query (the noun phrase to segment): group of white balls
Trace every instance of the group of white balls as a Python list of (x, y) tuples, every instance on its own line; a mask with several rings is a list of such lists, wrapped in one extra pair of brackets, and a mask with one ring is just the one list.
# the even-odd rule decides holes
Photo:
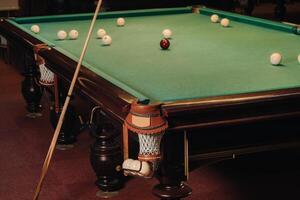
[[(277, 53), (272, 53), (270, 57), (270, 62), (271, 64), (276, 66), (281, 64), (282, 59), (282, 55), (280, 53), (276, 52)], [(297, 58), (299, 65), (300, 63), (300, 53)]]
[(59, 30), (57, 33), (57, 38), (60, 40), (64, 40), (68, 37), (66, 36), (69, 36), (69, 39), (74, 40), (78, 38), (79, 34), (77, 30), (73, 29), (72, 31), (71, 29), (67, 35), (67, 32), (63, 30)]
[[(70, 39), (74, 40), (78, 38), (79, 34), (77, 30), (73, 29), (67, 34), (67, 32), (63, 30), (59, 30), (57, 33), (57, 37), (59, 40), (63, 40), (67, 38), (68, 35)], [(106, 46), (111, 45), (112, 43), (112, 38), (107, 33), (104, 29), (100, 28), (97, 32), (97, 38), (102, 39), (102, 44)], [(226, 18), (224, 18), (220, 21), (219, 15), (213, 14), (211, 17), (211, 22), (216, 23), (221, 22), (219, 23), (224, 27), (228, 27), (230, 23), (230, 21)], [(276, 52), (276, 53), (271, 54), (270, 59), (270, 63), (273, 65), (279, 65), (281, 62), (282, 58), (281, 54)], [(172, 37), (172, 31), (169, 29), (164, 29), (162, 32), (164, 38), (169, 39)], [(39, 33), (41, 28), (37, 25), (32, 25), (31, 27), (31, 31), (35, 33)], [(116, 22), (118, 27), (119, 26), (124, 26), (125, 24), (125, 19), (123, 18), (118, 18)], [(300, 53), (297, 58), (300, 65)]]
[[(218, 15), (216, 14), (212, 14), (210, 20), (211, 18), (211, 22), (215, 23), (219, 23), (220, 22), (220, 24), (224, 27), (228, 27), (230, 23), (230, 20), (226, 18), (224, 18), (220, 21), (220, 19)], [(272, 53), (270, 57), (270, 63), (273, 65), (280, 65), (281, 63), (282, 58), (281, 54), (276, 52), (277, 53)], [(299, 53), (297, 60), (298, 59), (299, 64), (300, 62), (300, 55)]]
[(99, 30), (98, 28), (97, 34), (97, 38), (101, 39), (102, 40), (102, 44), (106, 46), (110, 45), (112, 44), (112, 40), (111, 36), (109, 36), (105, 30), (101, 28)]
[[(77, 30), (73, 29), (72, 30), (71, 29), (67, 35), (67, 32), (63, 30), (59, 30), (57, 33), (57, 37), (59, 40), (63, 40), (67, 38), (68, 35), (69, 37), (69, 39), (73, 39), (73, 40), (78, 38), (79, 34)], [(40, 32), (40, 27), (37, 25), (32, 25), (31, 27), (31, 31), (37, 34), (38, 33)]]
[[(97, 30), (97, 38), (102, 39), (102, 43), (104, 46), (108, 46), (112, 44), (112, 40), (111, 36), (108, 35), (105, 29), (101, 28)], [(117, 26), (124, 26), (125, 24), (125, 19), (123, 18), (119, 18), (116, 20)]]
[[(72, 40), (76, 40), (79, 36), (79, 32), (77, 30), (73, 29), (71, 29), (68, 34), (65, 30), (59, 30), (57, 33), (57, 39), (59, 40), (63, 40), (67, 39), (67, 37)], [(97, 30), (97, 38), (102, 39), (102, 43), (104, 46), (108, 46), (112, 44), (112, 37), (108, 35), (105, 29), (101, 28)], [(162, 33), (164, 38), (169, 39), (170, 39), (172, 35), (172, 31), (169, 29), (164, 29)], [(121, 18), (117, 18), (116, 22), (117, 26), (119, 26), (121, 27), (125, 25), (125, 19), (120, 17)], [(40, 27), (37, 25), (32, 25), (31, 27), (31, 31), (37, 34), (38, 33), (40, 32)]]
[(220, 24), (224, 27), (229, 27), (230, 23), (230, 20), (226, 18), (221, 19), (221, 22), (219, 16), (216, 14), (212, 14), (210, 20), (211, 18), (211, 22), (215, 23), (219, 23), (220, 21)]
[[(68, 36), (70, 40), (75, 40), (79, 37), (79, 33), (77, 30), (73, 29), (72, 30), (71, 29), (67, 35), (67, 32), (64, 30), (60, 30), (57, 32), (57, 36), (58, 40), (63, 40), (67, 39)], [(97, 32), (97, 38), (102, 39), (103, 46), (104, 45), (110, 45), (112, 44), (112, 40), (111, 36), (107, 35), (106, 31), (104, 29), (100, 28)], [(31, 27), (31, 31), (37, 34), (38, 33), (40, 32), (40, 27), (37, 25), (32, 25)], [(123, 18), (118, 18), (116, 22), (117, 24), (117, 26), (124, 26), (125, 24), (125, 19)]]

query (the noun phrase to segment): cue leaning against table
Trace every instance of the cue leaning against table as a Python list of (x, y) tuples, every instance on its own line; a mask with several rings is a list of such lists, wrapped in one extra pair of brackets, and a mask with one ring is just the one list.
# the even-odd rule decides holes
[(59, 118), (50, 146), (46, 157), (43, 166), (41, 174), (40, 179), (36, 188), (35, 194), (34, 195), (33, 200), (37, 200), (39, 196), (41, 189), (43, 181), (47, 173), (50, 163), (59, 134), (63, 123), (64, 117), (66, 113), (74, 88), (77, 79), (79, 74), (82, 62), (86, 52), (95, 23), (101, 6), (102, 0), (99, 0), (89, 29), (83, 48), (78, 62), (76, 68), (75, 72), (73, 76), (71, 84), (69, 88), (67, 96), (64, 103), (62, 111)]

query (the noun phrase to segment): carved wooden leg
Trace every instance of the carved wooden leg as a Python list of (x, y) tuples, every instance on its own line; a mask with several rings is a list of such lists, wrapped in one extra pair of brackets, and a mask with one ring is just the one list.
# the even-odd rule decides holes
[(37, 67), (33, 64), (29, 64), (29, 65), (25, 67), (23, 75), (25, 76), (25, 78), (22, 83), (22, 94), (27, 104), (27, 111), (29, 112), (26, 116), (34, 118), (42, 115), (40, 114), (41, 109), (40, 102), (42, 95), (42, 89), (40, 85), (38, 84), (37, 75), (38, 77)]
[[(72, 144), (76, 142), (76, 137), (79, 132), (79, 128), (77, 115), (72, 106), (70, 106), (67, 110), (64, 120), (57, 142), (57, 148), (62, 150), (67, 149), (69, 148), (67, 147), (72, 147)], [(53, 127), (55, 128), (56, 126), (61, 113), (61, 108), (58, 113), (51, 105), (50, 110), (50, 120)]]
[(162, 145), (162, 159), (157, 173), (157, 177), (160, 183), (153, 188), (153, 194), (160, 198), (164, 200), (177, 200), (186, 197), (191, 194), (192, 189), (183, 182), (186, 178), (184, 171), (184, 135), (181, 133), (166, 133), (163, 138)]
[[(81, 122), (80, 122), (77, 114), (74, 107), (70, 104), (65, 115), (64, 121), (57, 141), (57, 145), (56, 148), (63, 150), (65, 150), (73, 147), (73, 142), (74, 144), (76, 142), (76, 138), (80, 131), (81, 127)], [(56, 79), (54, 88), (54, 92), (50, 93), (51, 97), (50, 96), (51, 101), (50, 108), (50, 120), (53, 127), (55, 128), (56, 126), (61, 113), (61, 110), (66, 97), (67, 92), (66, 90), (60, 82)]]
[(96, 137), (96, 141), (91, 147), (91, 151), (90, 158), (91, 164), (96, 174), (98, 179), (97, 178), (96, 184), (101, 191), (97, 193), (97, 196), (106, 197), (106, 198), (118, 194), (113, 191), (118, 191), (123, 185), (123, 175), (121, 170), (121, 166), (123, 161), (120, 143), (116, 141), (117, 133), (112, 124), (106, 121), (107, 122), (98, 122), (98, 124), (95, 124), (91, 130), (92, 135)]

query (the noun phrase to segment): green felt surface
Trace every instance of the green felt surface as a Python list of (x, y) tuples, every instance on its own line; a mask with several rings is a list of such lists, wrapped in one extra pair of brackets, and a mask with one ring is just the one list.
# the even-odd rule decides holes
[[(257, 26), (249, 20), (245, 22), (239, 20), (238, 16), (234, 16), (236, 21), (232, 20), (229, 28), (224, 28), (217, 24), (211, 23), (209, 14), (201, 14), (183, 13), (178, 14), (139, 16), (126, 17), (126, 25), (122, 27), (116, 27), (116, 17), (106, 17), (97, 21), (90, 45), (86, 54), (84, 64), (93, 71), (111, 82), (141, 99), (149, 99), (153, 101), (172, 101), (235, 94), (300, 87), (300, 65), (296, 59), (300, 51), (300, 36), (290, 32), (272, 29), (268, 26)], [(90, 22), (90, 20), (53, 21), (49, 18), (46, 22), (33, 22), (41, 27), (41, 31), (37, 36), (52, 45), (60, 51), (75, 59), (79, 57)], [(161, 31), (166, 28), (170, 28), (173, 33), (170, 49), (165, 51), (160, 49), (159, 43), (162, 38)], [(57, 31), (62, 29), (68, 31), (76, 28), (79, 32), (79, 39), (59, 41), (56, 38)], [(113, 39), (112, 46), (101, 46), (101, 40), (96, 38), (96, 30), (101, 27), (105, 29)], [(280, 52), (284, 58), (281, 66), (271, 66), (269, 59), (272, 52)], [(25, 29), (29, 30), (32, 24), (27, 19), (26, 23), (19, 25)]]

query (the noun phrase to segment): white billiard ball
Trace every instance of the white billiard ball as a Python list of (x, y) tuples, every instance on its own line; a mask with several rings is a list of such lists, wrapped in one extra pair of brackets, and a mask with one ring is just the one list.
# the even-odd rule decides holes
[(138, 175), (138, 173), (142, 166), (141, 167), (142, 163), (142, 162), (138, 160), (133, 160), (131, 163), (131, 167), (130, 165), (133, 175)]
[(112, 38), (108, 35), (106, 35), (102, 37), (102, 41), (103, 45), (108, 46), (109, 44), (110, 46), (112, 42)]
[(280, 53), (273, 53), (270, 57), (270, 61), (272, 65), (279, 65), (281, 63), (282, 57)]
[(66, 39), (67, 35), (66, 31), (62, 30), (61, 30), (57, 32), (57, 37), (59, 40), (63, 40)]
[(79, 35), (78, 31), (74, 29), (70, 31), (69, 34), (69, 38), (73, 40), (77, 39)]
[(169, 29), (164, 29), (162, 33), (164, 38), (169, 39), (170, 39), (172, 35), (172, 31)]
[(213, 14), (210, 19), (211, 19), (211, 22), (215, 23), (219, 22), (219, 16), (217, 14)]
[(151, 172), (151, 168), (148, 162), (142, 161), (141, 160), (141, 163), (142, 167), (141, 165), (140, 169), (139, 173), (143, 176), (146, 177), (150, 175), (152, 171)]
[(123, 18), (118, 18), (117, 21), (117, 25), (120, 26), (124, 26), (125, 24), (125, 19)]
[(31, 31), (35, 33), (39, 33), (40, 31), (40, 27), (37, 25), (32, 25), (31, 27)]
[(97, 33), (97, 37), (100, 38), (101, 38), (106, 35), (106, 31), (105, 30), (100, 28), (101, 29), (98, 29)]
[(221, 25), (224, 27), (228, 27), (230, 23), (229, 19), (225, 18), (224, 17), (221, 21)]
[(122, 168), (126, 170), (127, 169), (131, 169), (131, 164), (133, 160), (134, 159), (128, 159), (124, 160), (124, 161), (122, 165)]
[(298, 62), (300, 65), (300, 53), (298, 56)]

